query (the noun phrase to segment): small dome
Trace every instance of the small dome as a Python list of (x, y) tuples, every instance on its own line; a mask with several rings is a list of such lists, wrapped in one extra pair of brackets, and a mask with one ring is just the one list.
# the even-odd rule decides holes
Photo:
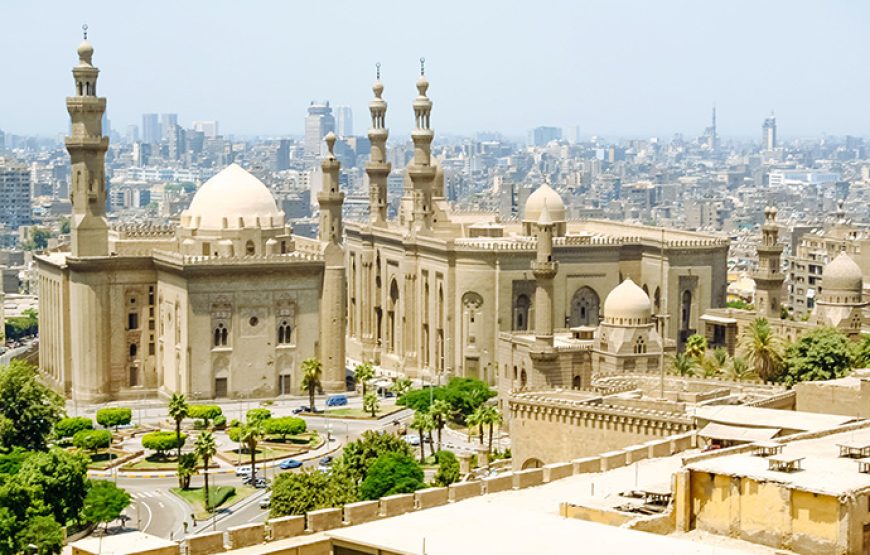
[(603, 311), (605, 322), (615, 324), (639, 325), (649, 323), (652, 311), (652, 305), (648, 296), (643, 290), (630, 279), (625, 279), (622, 283), (612, 290), (605, 299)]
[(863, 288), (863, 275), (859, 266), (855, 263), (853, 259), (844, 252), (841, 252), (836, 258), (825, 266), (823, 270), (821, 287), (823, 292), (838, 291), (860, 293)]
[(80, 61), (90, 64), (93, 56), (94, 49), (91, 43), (86, 39), (79, 44), (77, 51)]
[(220, 230), (225, 228), (250, 227), (282, 227), (284, 223), (284, 214), (278, 210), (274, 197), (267, 187), (257, 178), (236, 164), (231, 164), (200, 187), (183, 216), (188, 217), (192, 227), (207, 230)]
[(551, 220), (555, 222), (561, 222), (566, 220), (565, 206), (559, 194), (546, 183), (536, 189), (528, 198), (525, 204), (523, 220), (537, 223), (546, 204)]

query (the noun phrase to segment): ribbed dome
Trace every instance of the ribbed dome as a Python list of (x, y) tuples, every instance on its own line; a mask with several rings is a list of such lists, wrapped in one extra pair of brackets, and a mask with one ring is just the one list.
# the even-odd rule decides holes
[(232, 164), (206, 182), (196, 193), (188, 209), (183, 216), (183, 221), (189, 221), (188, 227), (207, 230), (217, 230), (229, 228), (253, 227), (270, 228), (284, 226), (284, 213), (278, 210), (275, 200), (268, 188), (257, 178), (236, 164)]
[(853, 259), (844, 252), (841, 252), (836, 258), (825, 266), (823, 270), (821, 287), (824, 293), (835, 291), (861, 293), (863, 288), (863, 275), (859, 266), (855, 263)]
[(630, 279), (625, 279), (622, 283), (612, 290), (605, 299), (603, 311), (605, 322), (613, 324), (640, 325), (649, 323), (651, 318), (652, 306), (648, 295)]
[(555, 222), (562, 222), (566, 220), (565, 211), (565, 206), (559, 194), (546, 183), (538, 187), (528, 198), (525, 204), (523, 219), (525, 221), (537, 222), (546, 203), (551, 219)]

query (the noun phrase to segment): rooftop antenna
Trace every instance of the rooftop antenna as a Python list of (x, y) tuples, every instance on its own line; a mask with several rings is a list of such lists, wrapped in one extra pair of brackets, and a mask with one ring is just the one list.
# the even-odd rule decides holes
[(87, 36), (88, 26), (87, 24), (83, 24), (82, 27), (83, 35), (83, 39), (86, 40), (87, 40)]
[(424, 69), (425, 62), (425, 58), (423, 57), (421, 57), (419, 61), (420, 61), (420, 72), (421, 76), (425, 75), (425, 67)]

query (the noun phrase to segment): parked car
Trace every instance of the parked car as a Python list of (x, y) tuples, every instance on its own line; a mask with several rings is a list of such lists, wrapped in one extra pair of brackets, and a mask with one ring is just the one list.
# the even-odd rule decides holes
[(333, 407), (344, 406), (348, 404), (348, 398), (344, 395), (333, 395), (328, 398), (326, 402), (326, 406)]
[(305, 406), (301, 406), (293, 409), (291, 412), (295, 415), (299, 414), (303, 412), (309, 412), (309, 407)]
[(259, 502), (259, 507), (262, 509), (269, 509), (271, 505), (271, 495), (265, 495)]
[(256, 481), (254, 482), (253, 486), (258, 489), (263, 489), (268, 487), (269, 483), (269, 481), (265, 478), (261, 477), (257, 477)]
[(286, 459), (279, 464), (280, 468), (285, 470), (289, 469), (293, 469), (301, 467), (303, 463), (300, 461), (293, 459)]
[(329, 455), (328, 455), (319, 460), (319, 464), (322, 466), (328, 466), (332, 464), (333, 462), (333, 456)]
[(411, 434), (413, 435), (408, 435), (404, 436), (404, 441), (406, 441), (409, 445), (414, 446), (419, 446), (420, 444), (420, 440), (418, 435), (415, 435)]
[(251, 467), (249, 466), (243, 466), (239, 467), (236, 467), (235, 472), (236, 477), (243, 476), (249, 476), (251, 473)]

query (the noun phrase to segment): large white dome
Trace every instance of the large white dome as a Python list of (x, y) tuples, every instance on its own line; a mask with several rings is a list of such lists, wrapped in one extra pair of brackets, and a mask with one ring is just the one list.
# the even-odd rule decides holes
[(231, 164), (201, 186), (182, 217), (183, 225), (189, 228), (212, 230), (250, 228), (269, 228), (282, 227), (284, 223), (284, 213), (279, 211), (274, 198), (268, 188), (257, 178), (236, 164)]
[(860, 267), (855, 263), (853, 259), (844, 252), (841, 252), (836, 258), (825, 266), (823, 270), (821, 286), (824, 293), (837, 291), (838, 292), (846, 292), (861, 293), (863, 288), (863, 275)]
[(537, 222), (546, 204), (551, 219), (555, 222), (562, 222), (566, 221), (566, 217), (565, 206), (559, 194), (546, 183), (538, 187), (528, 198), (525, 204), (523, 219), (524, 221)]
[(603, 311), (605, 322), (611, 324), (638, 325), (647, 324), (651, 321), (652, 305), (648, 295), (630, 279), (626, 279), (611, 291), (605, 299)]

